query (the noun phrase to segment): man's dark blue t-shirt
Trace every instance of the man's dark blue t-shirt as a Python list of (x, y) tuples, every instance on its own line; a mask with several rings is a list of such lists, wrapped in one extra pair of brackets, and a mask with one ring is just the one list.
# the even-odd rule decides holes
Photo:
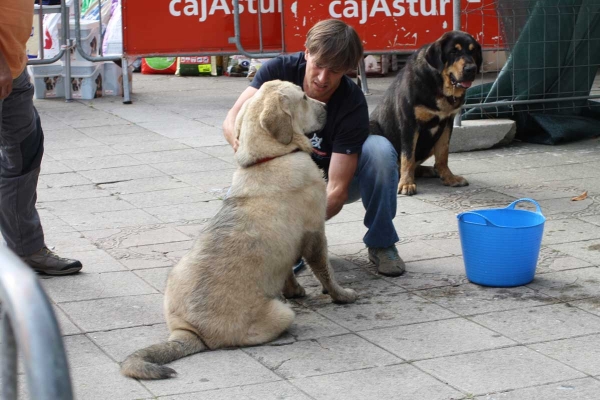
[[(325, 126), (321, 131), (308, 134), (313, 147), (313, 158), (317, 165), (327, 173), (329, 166), (332, 152), (346, 154), (360, 153), (362, 146), (368, 135), (369, 129), (369, 118), (366, 100), (360, 88), (348, 76), (343, 76), (340, 85), (333, 94), (327, 105), (327, 121)], [(259, 89), (264, 82), (278, 79), (295, 83), (302, 88), (306, 69), (306, 60), (303, 52), (279, 56), (264, 63), (257, 72), (250, 86)]]

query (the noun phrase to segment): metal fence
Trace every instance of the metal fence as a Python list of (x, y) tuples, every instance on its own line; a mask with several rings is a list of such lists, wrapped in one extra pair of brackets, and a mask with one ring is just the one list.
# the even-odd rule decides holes
[[(125, 105), (131, 103), (128, 59), (122, 55), (115, 55), (105, 56), (103, 53), (103, 40), (102, 5), (102, 1), (97, 1), (97, 6), (99, 18), (100, 43), (99, 48), (99, 56), (91, 56), (86, 54), (82, 47), (82, 39), (80, 23), (80, 18), (74, 18), (75, 33), (75, 37), (71, 37), (70, 26), (69, 7), (66, 0), (63, 0), (60, 5), (43, 5), (42, 1), (35, 5), (33, 12), (39, 16), (38, 36), (39, 44), (38, 58), (29, 60), (27, 65), (44, 65), (51, 64), (62, 59), (65, 78), (64, 82), (65, 88), (65, 97), (66, 101), (72, 101), (71, 90), (71, 63), (70, 52), (77, 51), (81, 57), (86, 60), (94, 62), (115, 61), (121, 63), (124, 100)], [(60, 50), (54, 57), (48, 58), (44, 57), (44, 39), (43, 16), (54, 13), (61, 13), (61, 27), (59, 35)], [(74, 10), (74, 15), (80, 16), (80, 0), (76, 0), (71, 3)]]
[(69, 369), (60, 331), (53, 310), (47, 297), (40, 285), (35, 273), (16, 256), (5, 247), (0, 247), (0, 287), (1, 331), (0, 358), (2, 379), (0, 393), (2, 400), (17, 400), (18, 388), (17, 363), (19, 350), (22, 355), (28, 390), (30, 398), (38, 400), (69, 400), (73, 398)]
[[(462, 29), (473, 34), (485, 48), (483, 72), (468, 93), (467, 103), (463, 108), (463, 117), (468, 119), (480, 117), (509, 118), (518, 114), (533, 113), (564, 115), (587, 115), (597, 110), (597, 103), (588, 101), (600, 98), (600, 87), (596, 76), (600, 62), (600, 0), (499, 0), (482, 8), (479, 3), (471, 3), (460, 11), (462, 16)], [(469, 32), (469, 23), (491, 16), (495, 16), (501, 37), (486, 37), (477, 32)]]

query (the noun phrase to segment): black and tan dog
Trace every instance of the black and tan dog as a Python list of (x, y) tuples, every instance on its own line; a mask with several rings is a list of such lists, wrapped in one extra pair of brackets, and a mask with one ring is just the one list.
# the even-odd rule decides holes
[[(452, 133), (454, 117), (464, 103), (466, 90), (470, 87), (480, 69), (482, 61), (481, 47), (471, 35), (460, 31), (452, 31), (446, 33), (434, 43), (423, 47), (409, 58), (405, 66), (398, 74), (378, 105), (370, 116), (370, 133), (383, 136), (390, 140), (398, 153), (400, 179), (397, 193), (411, 195), (416, 193), (415, 176), (440, 177), (445, 186), (465, 186), (469, 184), (463, 177), (452, 174), (448, 166), (449, 141)], [(433, 155), (436, 157), (434, 167), (425, 167), (420, 164)]]

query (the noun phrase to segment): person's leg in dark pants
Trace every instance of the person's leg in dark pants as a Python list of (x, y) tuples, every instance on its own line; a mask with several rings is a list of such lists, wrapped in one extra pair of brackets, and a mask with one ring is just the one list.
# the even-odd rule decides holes
[(35, 205), (37, 198), (37, 185), (43, 153), (44, 137), (38, 113), (33, 104), (33, 89), (26, 71), (13, 81), (13, 89), (9, 96), (0, 102), (0, 231), (9, 248), (18, 255), (35, 270), (53, 275), (64, 275), (77, 272), (82, 268), (79, 261), (62, 258), (50, 251), (45, 245), (43, 229)]

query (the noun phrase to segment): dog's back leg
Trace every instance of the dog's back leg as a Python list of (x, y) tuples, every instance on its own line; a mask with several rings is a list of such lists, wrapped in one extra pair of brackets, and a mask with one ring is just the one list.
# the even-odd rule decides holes
[(276, 299), (272, 299), (267, 301), (264, 307), (259, 310), (255, 321), (250, 325), (246, 338), (242, 340), (241, 346), (250, 346), (262, 344), (273, 340), (280, 336), (293, 322), (295, 315), (294, 311), (287, 305)]
[(438, 172), (443, 184), (447, 186), (457, 187), (464, 186), (468, 186), (468, 181), (461, 176), (452, 173), (448, 166), (449, 146), (450, 139), (453, 127), (453, 119), (448, 119), (442, 135), (436, 143), (434, 147), (435, 162), (434, 169)]
[(426, 166), (418, 165), (415, 171), (415, 177), (431, 178), (435, 178), (440, 176), (439, 175), (435, 169), (436, 168), (434, 168), (430, 166)]
[(126, 376), (139, 379), (166, 379), (176, 374), (176, 371), (163, 365), (186, 356), (206, 350), (206, 346), (196, 334), (188, 330), (176, 329), (171, 334), (167, 342), (156, 344), (137, 351), (128, 356), (121, 365), (121, 373)]
[(357, 297), (356, 293), (351, 289), (345, 289), (340, 286), (335, 279), (333, 271), (328, 261), (327, 244), (326, 238), (324, 232), (312, 232), (305, 235), (302, 251), (305, 259), (313, 272), (322, 285), (325, 293), (326, 292), (331, 296), (334, 302), (341, 303), (351, 303), (355, 301)]

